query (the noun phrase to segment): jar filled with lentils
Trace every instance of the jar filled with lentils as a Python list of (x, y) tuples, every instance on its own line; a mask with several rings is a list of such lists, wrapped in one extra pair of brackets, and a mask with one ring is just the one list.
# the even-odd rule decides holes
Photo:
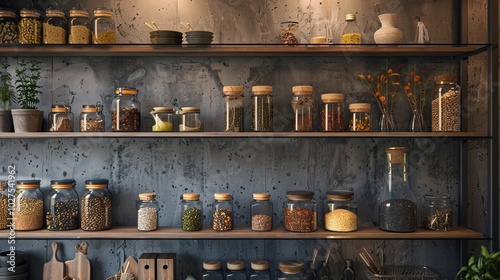
[(345, 232), (349, 232), (357, 230), (357, 203), (353, 202), (354, 192), (347, 190), (337, 190), (333, 191), (327, 191), (327, 199), (325, 203), (326, 208), (324, 217), (325, 223), (325, 229), (330, 231)]
[(197, 193), (184, 193), (182, 196), (182, 200), (180, 205), (181, 207), (181, 224), (182, 230), (187, 231), (197, 231), (202, 229), (203, 207), (203, 203), (199, 199), (201, 194)]
[(116, 44), (116, 37), (115, 22), (113, 18), (113, 13), (111, 9), (105, 7), (101, 7), (94, 10), (94, 17), (92, 23), (92, 40), (93, 44)]
[(314, 131), (313, 122), (313, 86), (293, 86), (292, 90), (293, 94), (292, 102), (292, 106), (294, 113), (293, 131), (301, 132), (305, 132)]
[(322, 104), (322, 108), (320, 113), (321, 117), (321, 130), (329, 132), (340, 132), (344, 130), (344, 98), (343, 94), (339, 93), (327, 93), (321, 95)]
[(0, 44), (13, 44), (18, 43), (18, 20), (17, 16), (15, 12), (9, 9), (4, 8), (0, 8)]
[(228, 231), (232, 230), (234, 226), (233, 213), (233, 207), (231, 194), (227, 193), (215, 193), (214, 196), (215, 201), (213, 204), (213, 213), (212, 226), (213, 230), (218, 231)]
[(258, 132), (268, 132), (273, 131), (273, 105), (272, 86), (253, 86), (252, 89), (252, 130)]
[(67, 179), (65, 180), (51, 180), (51, 186), (52, 190), (47, 197), (46, 209), (47, 207), (46, 216), (46, 228), (49, 230), (61, 230), (59, 231), (77, 229), (79, 226), (79, 203), (78, 196), (74, 188), (76, 182), (72, 179)]
[(223, 86), (223, 94), (225, 98), (225, 109), (223, 117), (223, 124), (225, 132), (244, 132), (244, 105), (243, 86)]
[(102, 104), (99, 102), (95, 105), (82, 105), (82, 112), (80, 115), (80, 132), (105, 132), (105, 123), (104, 116), (102, 112), (103, 108)]
[(112, 131), (123, 132), (136, 132), (140, 130), (140, 119), (141, 121), (140, 103), (137, 97), (138, 90), (134, 88), (117, 88), (115, 91), (116, 96), (112, 102)]
[(51, 114), (49, 112), (49, 132), (73, 132), (73, 114), (71, 111), (71, 107), (67, 105), (61, 105), (57, 104), (52, 106)]
[(9, 196), (8, 181), (2, 180), (0, 180), (0, 229), (6, 229), (8, 226), (10, 222), (9, 218), (11, 218), (9, 213), (8, 196)]
[(58, 9), (46, 9), (46, 19), (43, 24), (43, 44), (66, 44), (67, 40), (66, 41), (67, 35), (67, 27), (68, 25), (66, 17), (63, 11)]
[(100, 179), (96, 180), (85, 180), (86, 189), (81, 198), (81, 203), (80, 207), (81, 211), (81, 229), (88, 231), (97, 231), (110, 229), (112, 225), (112, 201), (111, 194), (108, 189), (108, 180), (103, 180)]
[(159, 205), (156, 199), (156, 193), (140, 193), (139, 196), (139, 200), (137, 203), (137, 210), (138, 214), (137, 227), (139, 231), (152, 231), (158, 229), (158, 219)]
[(257, 231), (268, 231), (272, 230), (273, 222), (273, 206), (270, 200), (270, 193), (253, 193), (253, 200), (250, 205), (251, 213), (251, 226), (252, 230)]
[(69, 21), (69, 29), (68, 44), (91, 44), (91, 30), (92, 26), (90, 16), (88, 10), (81, 8), (74, 7), (70, 10), (69, 15), (70, 16)]
[(310, 191), (302, 191), (288, 191), (287, 196), (288, 200), (284, 204), (284, 228), (289, 231), (298, 232), (311, 232), (317, 230), (317, 204), (314, 198), (314, 192)]
[(44, 222), (43, 218), (44, 216), (44, 199), (43, 194), (40, 189), (40, 180), (17, 180), (17, 190), (14, 210), (12, 216), (15, 222), (16, 230), (37, 230), (43, 228)]
[(20, 11), (19, 32), (19, 44), (42, 44), (42, 21), (40, 16), (40, 12), (35, 9), (25, 8)]

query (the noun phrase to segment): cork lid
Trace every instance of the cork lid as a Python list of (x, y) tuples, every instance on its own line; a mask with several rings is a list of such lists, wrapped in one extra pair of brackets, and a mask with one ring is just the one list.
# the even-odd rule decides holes
[(271, 95), (272, 93), (272, 86), (268, 86), (262, 85), (260, 86), (254, 86), (252, 87), (252, 91), (253, 95)]
[(93, 113), (97, 112), (97, 109), (95, 105), (83, 105), (82, 108), (82, 112), (89, 113)]
[(198, 107), (181, 107), (179, 110), (179, 114), (184, 115), (182, 114), (193, 113), (200, 113), (200, 108)]
[(19, 180), (16, 182), (18, 190), (19, 189), (34, 189), (39, 188), (40, 184), (40, 180)]
[(51, 111), (54, 112), (69, 112), (71, 111), (71, 107), (67, 105), (55, 104), (53, 105), (52, 106)]
[(230, 260), (226, 262), (227, 268), (227, 269), (232, 270), (243, 270), (245, 267), (245, 263), (243, 261), (239, 260)]
[(234, 96), (241, 95), (243, 92), (243, 86), (224, 86), (223, 89), (223, 94), (225, 95)]
[(283, 273), (288, 274), (297, 274), (301, 272), (304, 267), (304, 263), (300, 261), (294, 261), (296, 260), (292, 261), (288, 261), (280, 262), (278, 265), (279, 270)]
[(108, 183), (109, 181), (105, 179), (94, 179), (92, 180), (87, 180), (85, 181), (86, 189), (103, 189), (108, 187)]
[(143, 201), (148, 201), (155, 200), (156, 198), (156, 194), (154, 193), (140, 193), (139, 195), (139, 199)]
[(16, 18), (16, 14), (13, 10), (2, 8), (0, 8), (0, 18)]
[(81, 17), (90, 18), (90, 14), (89, 14), (88, 10), (83, 9), (74, 7), (74, 8), (71, 9), (69, 13), (70, 17)]
[(268, 193), (253, 193), (253, 198), (254, 200), (263, 201), (268, 201), (270, 198), (272, 196)]
[(203, 269), (208, 270), (219, 270), (221, 268), (221, 264), (220, 261), (216, 260), (205, 260), (207, 261), (203, 261)]
[(115, 94), (130, 95), (134, 95), (138, 93), (137, 89), (133, 88), (117, 88), (116, 87)]
[(215, 200), (226, 201), (230, 200), (231, 198), (231, 194), (229, 193), (215, 193), (214, 196)]
[(40, 13), (39, 11), (35, 9), (23, 8), (20, 12), (20, 16), (23, 17), (40, 18)]
[(47, 9), (46, 12), (46, 17), (56, 17), (65, 18), (65, 14), (64, 11), (57, 9)]
[(434, 76), (434, 80), (435, 84), (453, 84), (457, 82), (458, 80), (457, 75), (443, 74), (442, 75), (438, 75)]
[(321, 95), (321, 101), (324, 103), (334, 103), (343, 102), (344, 100), (344, 95), (341, 93), (326, 93)]
[(301, 201), (312, 200), (315, 192), (303, 190), (296, 190), (294, 191), (287, 191), (287, 195), (288, 199), (296, 201)]
[(251, 268), (254, 270), (260, 271), (269, 269), (269, 262), (265, 260), (255, 260), (251, 262)]
[(195, 201), (199, 200), (200, 196), (200, 194), (198, 193), (185, 193), (182, 195), (182, 199), (184, 200), (191, 201)]
[(353, 104), (349, 104), (349, 108), (350, 112), (369, 112), (371, 109), (371, 105), (368, 103), (351, 103)]
[(345, 20), (348, 21), (352, 21), (356, 19), (356, 18), (355, 14), (346, 14)]
[(387, 147), (386, 150), (388, 161), (392, 164), (402, 164), (406, 162), (406, 153), (409, 149), (409, 147)]
[(354, 195), (354, 192), (347, 190), (335, 190), (333, 191), (327, 191), (327, 197), (329, 200), (344, 201), (352, 200)]
[(74, 179), (63, 179), (61, 180), (51, 180), (51, 187), (54, 189), (69, 189), (74, 188), (75, 184), (76, 183)]
[(170, 107), (153, 107), (153, 111), (149, 112), (152, 114), (161, 113), (173, 113), (174, 109)]
[(112, 10), (106, 7), (99, 7), (94, 10), (94, 17), (112, 17), (113, 15), (113, 14)]
[(313, 91), (313, 87), (311, 86), (303, 85), (299, 85), (301, 86), (294, 86), (292, 87), (292, 91), (294, 94), (295, 95), (312, 95)]

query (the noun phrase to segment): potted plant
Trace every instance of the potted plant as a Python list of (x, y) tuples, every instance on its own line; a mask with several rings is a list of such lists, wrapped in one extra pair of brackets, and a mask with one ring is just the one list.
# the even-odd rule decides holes
[[(457, 274), (457, 278), (462, 279), (471, 280), (500, 279), (500, 252), (493, 252), (489, 253), (486, 247), (481, 246), (481, 254), (476, 260), (474, 256), (471, 256), (469, 260), (467, 265), (462, 267)], [(462, 278), (458, 278), (464, 274), (465, 274)]]
[(12, 76), (7, 70), (10, 64), (6, 63), (1, 64), (2, 71), (0, 74), (0, 132), (12, 132), (14, 131), (13, 127), (13, 123), (12, 119), (11, 110), (12, 101), (15, 101), (15, 96), (14, 92), (12, 88)]
[(37, 95), (41, 94), (40, 87), (37, 83), (41, 77), (41, 69), (38, 62), (34, 60), (27, 61), (21, 58), (18, 62), (18, 66), (15, 71), (16, 72), (15, 87), (17, 94), (17, 102), (20, 106), (20, 109), (12, 109), (12, 114), (15, 132), (34, 132), (41, 131), (43, 116), (43, 111), (37, 109), (37, 106), (40, 101)]

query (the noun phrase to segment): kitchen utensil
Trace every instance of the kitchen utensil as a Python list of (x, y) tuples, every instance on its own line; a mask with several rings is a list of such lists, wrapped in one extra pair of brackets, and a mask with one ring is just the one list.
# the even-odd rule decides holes
[(43, 280), (45, 280), (62, 279), (64, 276), (64, 268), (65, 270), (64, 262), (59, 261), (57, 257), (58, 246), (59, 246), (57, 242), (53, 242), (52, 245), (52, 257), (50, 261), (45, 263), (44, 265), (43, 272)]

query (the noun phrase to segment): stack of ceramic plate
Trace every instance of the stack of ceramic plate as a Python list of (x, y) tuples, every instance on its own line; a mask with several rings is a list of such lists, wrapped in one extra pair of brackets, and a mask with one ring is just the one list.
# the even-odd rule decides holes
[(213, 33), (208, 31), (188, 31), (184, 33), (186, 34), (186, 40), (188, 44), (207, 45), (211, 44), (211, 43), (213, 39)]
[(150, 34), (151, 43), (154, 44), (159, 44), (178, 45), (182, 45), (183, 35), (181, 32), (166, 30), (159, 30), (157, 31), (151, 31)]

